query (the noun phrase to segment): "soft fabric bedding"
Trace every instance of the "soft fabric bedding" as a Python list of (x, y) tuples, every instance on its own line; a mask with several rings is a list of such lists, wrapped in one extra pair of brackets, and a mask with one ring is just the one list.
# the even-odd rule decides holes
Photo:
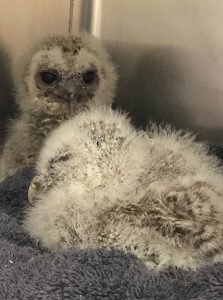
[(67, 250), (51, 252), (42, 248), (37, 241), (32, 240), (22, 227), (21, 222), (27, 202), (27, 190), (34, 173), (33, 169), (27, 168), (19, 171), (16, 175), (9, 177), (0, 184), (0, 300), (53, 299), (89, 299), (93, 300), (106, 299), (116, 300), (139, 299), (143, 300), (147, 299), (192, 300), (218, 300), (223, 299), (223, 262), (202, 268), (195, 272), (175, 268), (156, 273), (147, 269), (145, 265), (131, 254), (115, 250), (96, 249), (82, 250)]

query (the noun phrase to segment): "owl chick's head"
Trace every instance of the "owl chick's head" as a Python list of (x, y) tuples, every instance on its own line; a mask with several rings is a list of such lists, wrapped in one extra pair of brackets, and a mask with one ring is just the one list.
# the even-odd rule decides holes
[(107, 53), (96, 39), (85, 33), (78, 36), (55, 36), (49, 37), (42, 41), (33, 51), (30, 59), (22, 71), (22, 83), (19, 98), (19, 104), (23, 110), (42, 110), (47, 111), (47, 108), (54, 105), (59, 109), (68, 111), (71, 115), (88, 106), (92, 103), (101, 105), (111, 103), (115, 90), (117, 77), (115, 69)]

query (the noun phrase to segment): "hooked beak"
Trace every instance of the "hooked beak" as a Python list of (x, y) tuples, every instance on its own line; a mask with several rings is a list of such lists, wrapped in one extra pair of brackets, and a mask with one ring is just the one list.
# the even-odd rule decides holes
[(66, 84), (67, 97), (67, 101), (70, 102), (74, 100), (75, 92), (75, 85), (73, 81), (74, 80), (68, 80)]
[(33, 179), (29, 187), (28, 192), (28, 199), (31, 205), (32, 204), (33, 204), (38, 195), (40, 191), (40, 176), (38, 175), (36, 175)]
[(46, 94), (46, 98), (47, 97), (51, 96), (53, 102), (57, 101), (58, 102), (65, 102), (69, 104), (69, 103), (74, 102), (75, 98), (76, 90), (74, 81), (70, 79), (70, 80), (67, 81), (64, 87), (54, 91), (55, 92), (50, 91), (46, 91), (45, 96)]

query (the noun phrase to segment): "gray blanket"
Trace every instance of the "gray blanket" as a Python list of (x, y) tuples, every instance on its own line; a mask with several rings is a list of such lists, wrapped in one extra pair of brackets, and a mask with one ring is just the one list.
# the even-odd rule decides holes
[(146, 269), (145, 265), (132, 255), (114, 250), (74, 250), (55, 252), (50, 252), (40, 247), (36, 241), (32, 240), (22, 228), (21, 221), (27, 201), (27, 188), (34, 173), (32, 169), (23, 169), (14, 176), (6, 179), (0, 186), (0, 300), (52, 299), (107, 300), (147, 299), (192, 300), (223, 300), (223, 262), (203, 268), (195, 272), (184, 271), (180, 269), (170, 269), (157, 274)]

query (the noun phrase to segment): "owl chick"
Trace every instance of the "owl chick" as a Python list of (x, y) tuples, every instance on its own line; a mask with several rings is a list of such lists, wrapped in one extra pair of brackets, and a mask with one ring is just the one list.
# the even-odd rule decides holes
[(107, 108), (92, 108), (88, 111), (79, 114), (56, 129), (47, 140), (40, 154), (37, 165), (37, 174), (30, 186), (29, 197), (33, 204), (27, 212), (24, 222), (25, 227), (32, 237), (40, 240), (44, 246), (53, 249), (71, 247), (84, 248), (113, 247), (132, 252), (147, 263), (152, 268), (158, 269), (173, 265), (188, 268), (193, 268), (222, 259), (223, 247), (223, 188), (222, 171), (218, 166), (214, 157), (208, 156), (204, 145), (195, 142), (192, 136), (168, 129), (159, 129), (154, 126), (147, 132), (139, 131), (133, 128), (125, 115)]
[(97, 40), (88, 34), (84, 34), (77, 36), (55, 36), (47, 38), (31, 51), (31, 55), (21, 67), (22, 73), (18, 82), (18, 91), (17, 102), (21, 111), (20, 117), (12, 122), (1, 159), (1, 167), (0, 178), (4, 178), (9, 175), (13, 174), (18, 168), (35, 163), (36, 157), (44, 139), (48, 134), (62, 122), (67, 119), (86, 109), (92, 104), (102, 105), (111, 103), (114, 95), (117, 77), (115, 69), (108, 55)]

